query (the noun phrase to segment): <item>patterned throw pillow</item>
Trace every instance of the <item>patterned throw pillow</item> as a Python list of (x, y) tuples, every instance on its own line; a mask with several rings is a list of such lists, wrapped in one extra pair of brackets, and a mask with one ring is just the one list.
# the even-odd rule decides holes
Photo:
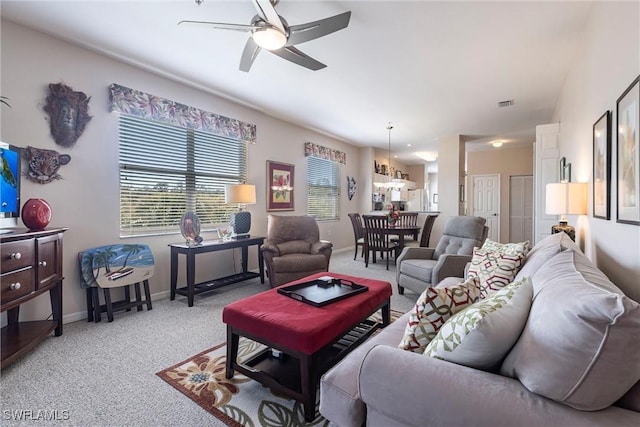
[(506, 286), (485, 299), (474, 304), (453, 316), (441, 327), (436, 336), (426, 347), (424, 355), (483, 370), (494, 370), (498, 368), (499, 364), (518, 339), (526, 323), (531, 305), (533, 294), (532, 284), (527, 277)]
[(486, 239), (481, 249), (486, 251), (497, 252), (510, 255), (517, 255), (524, 252), (526, 256), (530, 249), (530, 242), (528, 241), (521, 242), (515, 243), (501, 243)]
[(423, 353), (427, 345), (436, 335), (439, 329), (450, 317), (478, 300), (480, 291), (479, 282), (474, 276), (464, 282), (447, 288), (428, 288), (420, 295), (413, 310), (410, 315), (402, 340), (398, 348), (419, 353)]
[(529, 248), (529, 242), (513, 243), (501, 244), (487, 239), (480, 249), (474, 248), (471, 264), (468, 270), (468, 276), (475, 276), (479, 278), (481, 287), (480, 299), (483, 299), (512, 282), (523, 263)]

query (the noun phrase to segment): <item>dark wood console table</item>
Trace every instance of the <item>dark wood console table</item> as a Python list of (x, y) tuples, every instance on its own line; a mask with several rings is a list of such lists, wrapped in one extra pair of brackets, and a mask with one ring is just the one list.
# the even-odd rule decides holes
[[(205, 241), (198, 245), (191, 247), (185, 244), (170, 244), (171, 252), (171, 281), (170, 300), (175, 300), (176, 294), (187, 296), (189, 308), (193, 306), (194, 295), (209, 291), (235, 283), (257, 277), (260, 277), (261, 283), (264, 283), (264, 262), (260, 246), (264, 243), (265, 237), (252, 237), (242, 239), (223, 241), (224, 240)], [(198, 254), (233, 249), (236, 248), (242, 248), (242, 271), (243, 272), (197, 284), (195, 282), (195, 256)], [(186, 279), (187, 283), (185, 287), (177, 288), (178, 264), (178, 254), (182, 254), (186, 255)], [(248, 271), (248, 248), (254, 244), (258, 251), (259, 273), (256, 273)]]
[[(0, 312), (7, 312), (7, 325), (1, 329), (1, 368), (4, 368), (29, 351), (55, 330), (55, 336), (61, 336), (63, 332), (62, 315), (63, 247), (63, 234), (67, 229), (62, 228), (38, 231), (29, 231), (25, 229), (18, 229), (0, 237), (1, 249), (1, 303)], [(52, 320), (43, 320), (19, 322), (20, 305), (46, 292), (49, 292), (51, 302)]]

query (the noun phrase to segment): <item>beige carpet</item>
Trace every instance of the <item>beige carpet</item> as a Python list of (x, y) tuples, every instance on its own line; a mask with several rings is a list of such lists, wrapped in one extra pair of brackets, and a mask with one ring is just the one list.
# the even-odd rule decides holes
[[(237, 372), (232, 379), (225, 379), (226, 343), (221, 343), (157, 373), (158, 376), (220, 420), (229, 426), (285, 426), (289, 427), (300, 426), (328, 426), (329, 422), (316, 411), (317, 417), (313, 422), (305, 422), (302, 405), (297, 401), (274, 394), (271, 390)], [(246, 338), (240, 338), (238, 358), (242, 363), (265, 347)], [(402, 313), (392, 310), (391, 315), (392, 321), (398, 318)]]

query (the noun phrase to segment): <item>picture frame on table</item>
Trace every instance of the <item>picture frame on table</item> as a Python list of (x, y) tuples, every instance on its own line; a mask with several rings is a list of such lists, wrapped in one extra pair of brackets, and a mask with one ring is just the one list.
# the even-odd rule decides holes
[(608, 109), (593, 125), (593, 210), (592, 214), (594, 218), (610, 220), (611, 180), (611, 114)]
[(291, 164), (271, 161), (266, 161), (267, 177), (266, 182), (268, 183), (267, 192), (267, 211), (294, 211), (294, 175), (295, 165)]
[(617, 223), (640, 225), (640, 76), (638, 76), (616, 101), (617, 157)]

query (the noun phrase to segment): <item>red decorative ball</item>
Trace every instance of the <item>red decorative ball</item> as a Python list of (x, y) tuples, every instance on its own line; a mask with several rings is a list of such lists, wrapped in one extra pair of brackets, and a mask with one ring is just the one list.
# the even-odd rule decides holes
[(21, 213), (21, 218), (26, 227), (33, 231), (42, 230), (48, 225), (51, 219), (51, 206), (43, 199), (29, 199), (23, 206)]

